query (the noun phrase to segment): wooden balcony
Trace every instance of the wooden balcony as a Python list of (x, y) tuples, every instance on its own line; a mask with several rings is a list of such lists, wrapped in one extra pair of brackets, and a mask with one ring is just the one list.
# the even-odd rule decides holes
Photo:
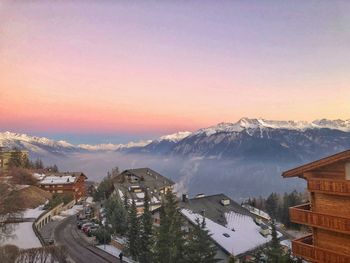
[(331, 194), (338, 195), (345, 195), (350, 196), (350, 181), (348, 180), (330, 179), (310, 178), (308, 181), (308, 190), (311, 192), (318, 192)]
[(314, 246), (313, 239), (312, 235), (310, 235), (305, 237), (292, 241), (292, 251), (295, 256), (302, 258), (308, 261), (315, 262), (320, 262), (341, 263), (350, 263), (350, 255), (338, 253), (333, 252), (333, 251)]
[(348, 234), (350, 234), (350, 219), (336, 216), (319, 213), (312, 212), (310, 208), (310, 204), (301, 205), (289, 208), (290, 220), (295, 223), (302, 224), (314, 227), (321, 228), (338, 232)]

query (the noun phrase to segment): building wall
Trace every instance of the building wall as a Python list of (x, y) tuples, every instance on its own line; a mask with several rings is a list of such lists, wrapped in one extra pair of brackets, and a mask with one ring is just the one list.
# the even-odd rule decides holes
[(40, 189), (41, 188), (52, 193), (63, 194), (73, 194), (75, 200), (77, 201), (82, 197), (86, 196), (86, 192), (84, 179), (81, 175), (75, 183), (65, 184), (60, 184), (44, 185), (40, 185)]
[(331, 215), (335, 215), (341, 217), (346, 217), (350, 218), (350, 198), (347, 196), (334, 195), (318, 193), (313, 193), (311, 194), (312, 198), (312, 211), (315, 212), (327, 214)]
[(315, 228), (314, 231), (314, 235), (315, 245), (325, 249), (331, 250), (350, 255), (350, 235), (334, 232), (322, 229), (319, 229)]

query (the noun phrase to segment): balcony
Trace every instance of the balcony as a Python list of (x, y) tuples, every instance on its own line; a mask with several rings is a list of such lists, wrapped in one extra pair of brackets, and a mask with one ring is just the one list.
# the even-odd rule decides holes
[(350, 263), (350, 255), (347, 255), (333, 252), (333, 251), (314, 246), (313, 239), (312, 235), (308, 235), (310, 236), (303, 237), (299, 239), (292, 241), (292, 251), (295, 256), (302, 258), (308, 261), (315, 262), (322, 262), (343, 263)]
[(309, 204), (301, 205), (289, 208), (290, 220), (295, 223), (302, 224), (314, 227), (321, 228), (338, 232), (348, 234), (350, 234), (350, 219), (336, 216), (319, 213), (312, 212)]
[(330, 179), (310, 178), (308, 181), (308, 190), (311, 192), (318, 192), (331, 194), (340, 195), (349, 195), (350, 197), (350, 181), (348, 180)]

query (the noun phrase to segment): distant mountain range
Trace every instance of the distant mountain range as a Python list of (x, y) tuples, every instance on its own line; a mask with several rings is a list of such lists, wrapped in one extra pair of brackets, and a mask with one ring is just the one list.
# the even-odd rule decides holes
[(0, 133), (0, 145), (11, 148), (16, 147), (29, 150), (32, 158), (40, 157), (48, 164), (56, 163), (62, 170), (83, 171), (92, 179), (99, 180), (105, 175), (108, 169), (118, 165), (121, 169), (140, 167), (151, 167), (177, 182), (178, 191), (193, 194), (201, 192), (209, 194), (224, 193), (238, 200), (252, 196), (267, 195), (273, 192), (283, 192), (295, 189), (302, 191), (305, 186), (302, 180), (283, 180), (281, 176), (282, 171), (319, 158), (345, 150), (350, 148), (350, 120), (328, 120), (324, 119), (311, 122), (281, 121), (242, 118), (237, 123), (223, 123), (193, 132), (181, 132), (163, 136), (155, 140), (136, 142), (125, 144), (76, 145), (63, 141), (58, 141), (16, 133), (6, 132)]
[(308, 160), (350, 148), (350, 120), (330, 120), (324, 119), (311, 122), (295, 121), (274, 121), (270, 120), (242, 118), (237, 123), (222, 123), (193, 132), (181, 132), (163, 136), (158, 139), (138, 142), (131, 142), (127, 144), (109, 144), (91, 145), (87, 144), (75, 145), (65, 141), (57, 141), (45, 138), (9, 132), (0, 133), (0, 146), (12, 148), (16, 147), (30, 151), (34, 156), (43, 156), (47, 154), (64, 155), (68, 153), (81, 152), (108, 151), (116, 151), (124, 153), (140, 153), (215, 158), (231, 158), (247, 160), (257, 160), (266, 161), (270, 160), (299, 162), (304, 160)]

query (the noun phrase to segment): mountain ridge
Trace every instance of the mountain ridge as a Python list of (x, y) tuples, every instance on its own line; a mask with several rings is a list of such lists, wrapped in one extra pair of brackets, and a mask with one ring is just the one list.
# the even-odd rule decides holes
[[(222, 156), (225, 148), (239, 147), (232, 142), (241, 140), (248, 141), (252, 138), (268, 139), (270, 143), (276, 143), (273, 139), (279, 136), (285, 137), (287, 134), (298, 137), (302, 142), (308, 136), (320, 136), (320, 131), (324, 129), (329, 132), (322, 132), (324, 137), (327, 133), (332, 137), (336, 136), (344, 137), (343, 134), (350, 134), (350, 120), (343, 120), (339, 119), (335, 120), (321, 119), (310, 122), (302, 121), (280, 121), (268, 120), (260, 118), (242, 118), (234, 123), (222, 123), (192, 132), (186, 131), (162, 136), (154, 140), (145, 140), (137, 142), (130, 142), (126, 144), (112, 144), (112, 143), (92, 145), (93, 144), (81, 144), (75, 145), (63, 140), (54, 140), (43, 137), (33, 136), (25, 134), (9, 132), (4, 132), (0, 133), (0, 146), (11, 148), (15, 147), (28, 150), (35, 153), (44, 154), (48, 152), (56, 154), (61, 154), (75, 152), (116, 151), (120, 151), (128, 153), (140, 153), (180, 154), (182, 155), (191, 154), (209, 156), (207, 155)], [(291, 147), (291, 142), (280, 140), (279, 145), (285, 150)], [(220, 144), (222, 147), (214, 147)], [(299, 142), (294, 141), (295, 145)]]

